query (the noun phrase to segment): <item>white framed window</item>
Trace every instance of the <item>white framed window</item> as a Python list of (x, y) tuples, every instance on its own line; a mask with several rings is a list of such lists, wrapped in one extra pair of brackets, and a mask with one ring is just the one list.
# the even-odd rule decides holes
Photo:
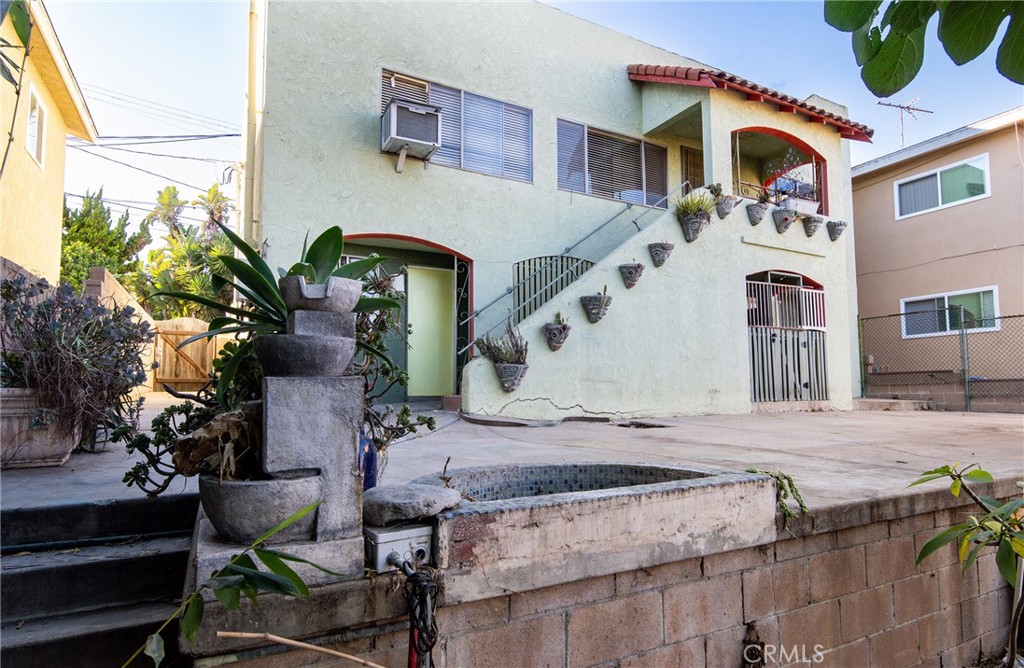
[(441, 108), (441, 146), (431, 159), (431, 163), (532, 183), (532, 113), (530, 109), (480, 95), (386, 70), (382, 70), (382, 114), (392, 99), (403, 99)]
[(45, 151), (46, 122), (47, 118), (46, 110), (35, 90), (30, 87), (29, 91), (28, 110), (26, 132), (26, 149), (40, 167), (43, 167)]
[(903, 338), (914, 338), (957, 333), (963, 328), (970, 331), (999, 331), (998, 296), (998, 286), (988, 287), (901, 299), (901, 308), (903, 328)]
[(919, 174), (894, 182), (895, 218), (899, 219), (977, 200), (990, 196), (989, 158), (988, 153), (948, 165), (924, 174)]
[(558, 188), (561, 189), (661, 208), (667, 208), (667, 148), (590, 127), (584, 124), (557, 119)]

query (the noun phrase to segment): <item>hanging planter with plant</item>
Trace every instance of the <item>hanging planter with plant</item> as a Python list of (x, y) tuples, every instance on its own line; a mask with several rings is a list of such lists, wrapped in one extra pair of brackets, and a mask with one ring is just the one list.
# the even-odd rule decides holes
[(560, 312), (556, 312), (554, 322), (550, 323), (546, 323), (543, 327), (546, 342), (551, 351), (556, 351), (560, 349), (564, 343), (571, 328), (566, 319), (563, 318)]
[(494, 365), (502, 389), (506, 392), (511, 392), (518, 388), (529, 366), (526, 364), (528, 345), (526, 341), (510, 321), (506, 321), (506, 330), (504, 336), (497, 338), (486, 335), (482, 338), (477, 340), (475, 345), (482, 356), (490, 360)]
[(722, 187), (720, 183), (714, 183), (706, 187), (714, 199), (716, 211), (720, 219), (726, 218), (732, 211), (735, 205), (741, 198), (730, 195), (723, 195), (722, 191)]
[(694, 190), (678, 200), (675, 206), (675, 212), (682, 227), (684, 238), (690, 244), (698, 237), (702, 230), (710, 224), (710, 215), (715, 207), (714, 199), (708, 192), (701, 190)]
[(840, 220), (829, 220), (826, 225), (830, 239), (834, 242), (839, 238), (848, 226), (847, 222)]
[(793, 210), (779, 207), (772, 211), (776, 228), (778, 233), (781, 234), (785, 233), (796, 219), (798, 214)]
[(604, 286), (603, 292), (592, 295), (585, 295), (579, 298), (590, 323), (598, 323), (606, 314), (613, 297), (607, 295), (607, 286)]
[(751, 204), (747, 205), (746, 209), (751, 226), (756, 226), (762, 221), (768, 210), (770, 199), (770, 194), (766, 189), (762, 188), (757, 197), (757, 201)]
[(818, 216), (807, 216), (803, 218), (803, 222), (805, 233), (807, 237), (813, 237), (820, 228), (825, 222), (825, 218)]
[(637, 284), (645, 267), (642, 263), (628, 263), (619, 266), (619, 270), (626, 288), (631, 289)]
[(665, 264), (671, 253), (674, 248), (673, 244), (666, 242), (648, 243), (649, 251), (654, 267), (658, 268)]

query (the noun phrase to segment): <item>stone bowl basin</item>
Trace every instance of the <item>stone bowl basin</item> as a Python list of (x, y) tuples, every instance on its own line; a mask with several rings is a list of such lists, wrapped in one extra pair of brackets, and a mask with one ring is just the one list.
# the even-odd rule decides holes
[[(435, 549), (436, 564), (443, 572), (446, 603), (476, 600), (510, 591), (524, 591), (588, 578), (624, 572), (772, 542), (776, 539), (776, 507), (774, 483), (767, 476), (691, 466), (671, 466), (633, 463), (583, 462), (562, 464), (519, 464), (449, 470), (450, 485), (472, 499), (436, 516)], [(413, 480), (422, 484), (442, 485), (438, 474)]]

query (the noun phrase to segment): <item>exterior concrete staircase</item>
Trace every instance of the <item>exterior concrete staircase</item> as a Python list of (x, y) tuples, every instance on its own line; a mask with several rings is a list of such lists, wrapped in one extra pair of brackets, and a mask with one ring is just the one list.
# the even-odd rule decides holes
[[(198, 506), (196, 494), (179, 494), (153, 499), (144, 498), (6, 510), (0, 512), (0, 544), (4, 553), (0, 561), (0, 664), (7, 666), (74, 666), (78, 668), (120, 666), (175, 610), (182, 591), (190, 541)], [(190, 665), (176, 651), (176, 622), (164, 631), (167, 658), (162, 666)], [(132, 666), (152, 666), (152, 660), (142, 654)]]

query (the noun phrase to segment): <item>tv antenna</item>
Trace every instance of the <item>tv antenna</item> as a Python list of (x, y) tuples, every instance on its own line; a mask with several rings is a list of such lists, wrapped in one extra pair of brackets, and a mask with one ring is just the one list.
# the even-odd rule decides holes
[(926, 113), (931, 114), (933, 111), (911, 106), (916, 102), (918, 98), (914, 98), (905, 104), (896, 104), (877, 101), (877, 105), (889, 107), (897, 109), (899, 114), (900, 134), (901, 141), (900, 148), (905, 148), (904, 135), (904, 112), (909, 113), (916, 121), (917, 117), (915, 112)]

